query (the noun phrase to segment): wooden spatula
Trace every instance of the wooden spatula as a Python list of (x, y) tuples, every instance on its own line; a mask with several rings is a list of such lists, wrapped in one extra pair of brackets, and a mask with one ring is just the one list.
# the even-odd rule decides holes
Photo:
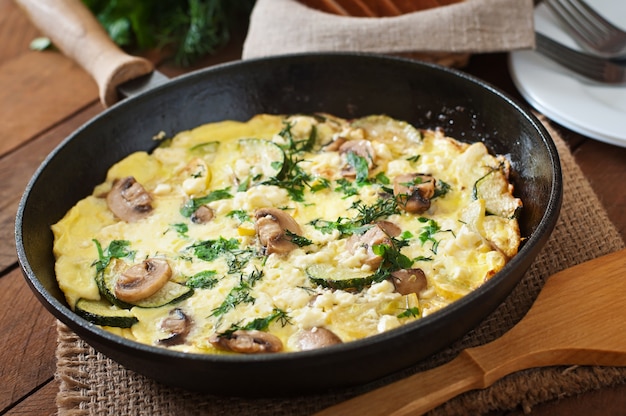
[(363, 415), (373, 416), (377, 415), (392, 416), (421, 414), (464, 392), (485, 388), (506, 375), (528, 368), (557, 365), (581, 365), (626, 366), (626, 250), (622, 250), (562, 271), (550, 277), (533, 305), (525, 317), (505, 335), (488, 344), (462, 351), (457, 358), (442, 366), (414, 375), (321, 411), (316, 416)]

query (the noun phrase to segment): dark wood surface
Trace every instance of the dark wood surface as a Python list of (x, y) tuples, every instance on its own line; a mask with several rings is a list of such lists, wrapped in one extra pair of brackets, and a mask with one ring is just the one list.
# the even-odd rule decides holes
[[(98, 100), (95, 83), (76, 65), (56, 52), (37, 52), (29, 50), (29, 44), (38, 34), (22, 11), (10, 0), (0, 0), (0, 184), (0, 317), (3, 339), (0, 351), (0, 415), (41, 415), (56, 414), (55, 400), (59, 383), (54, 379), (56, 335), (55, 320), (39, 303), (28, 287), (18, 267), (14, 239), (14, 218), (21, 195), (29, 179), (48, 153), (71, 132), (103, 110)], [(592, 140), (557, 125), (558, 130), (571, 148), (577, 161), (595, 190), (608, 214), (622, 236), (626, 238), (626, 149)], [(533, 409), (532, 415), (626, 415), (626, 386), (618, 386), (544, 404)], [(506, 54), (473, 55), (465, 70), (484, 79), (521, 100), (508, 74)], [(204, 61), (201, 66), (207, 66), (218, 62), (236, 59), (240, 56), (241, 38), (235, 38), (229, 47), (215, 56)], [(185, 71), (166, 65), (159, 68), (172, 77)], [(506, 414), (524, 414), (521, 409)]]

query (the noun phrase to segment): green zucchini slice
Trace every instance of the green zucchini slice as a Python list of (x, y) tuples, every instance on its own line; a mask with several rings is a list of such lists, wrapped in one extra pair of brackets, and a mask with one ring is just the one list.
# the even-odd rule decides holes
[(117, 308), (104, 299), (100, 300), (91, 300), (82, 298), (77, 301), (74, 309), (77, 314), (90, 322), (101, 326), (105, 326), (125, 328), (129, 328), (139, 321), (129, 310)]
[(107, 270), (105, 273), (99, 273), (96, 278), (97, 285), (102, 296), (112, 304), (120, 308), (129, 309), (135, 306), (146, 308), (154, 308), (166, 305), (177, 303), (192, 296), (194, 292), (193, 288), (169, 280), (164, 286), (151, 296), (133, 303), (124, 302), (115, 296), (115, 275)]
[(305, 271), (309, 279), (315, 284), (325, 288), (352, 291), (360, 291), (366, 287), (384, 280), (385, 276), (369, 273), (358, 270), (354, 270), (342, 268), (337, 268), (330, 265), (322, 264), (316, 264), (308, 267)]

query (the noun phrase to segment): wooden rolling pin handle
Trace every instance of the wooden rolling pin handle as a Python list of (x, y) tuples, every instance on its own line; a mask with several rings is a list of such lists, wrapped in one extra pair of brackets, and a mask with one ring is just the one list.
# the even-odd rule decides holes
[(104, 29), (85, 5), (79, 0), (15, 0), (29, 16), (31, 20), (64, 54), (72, 59), (88, 72), (98, 85), (100, 99), (104, 106), (108, 107), (120, 99), (116, 88), (122, 83), (150, 73), (154, 70), (153, 64), (148, 60), (126, 54), (111, 40)]

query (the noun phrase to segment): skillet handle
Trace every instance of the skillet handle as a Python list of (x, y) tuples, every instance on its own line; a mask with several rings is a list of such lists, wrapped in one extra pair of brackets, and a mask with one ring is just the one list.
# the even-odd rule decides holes
[(45, 35), (67, 56), (76, 62), (89, 73), (98, 85), (100, 100), (106, 108), (119, 100), (117, 88), (122, 83), (150, 73), (154, 70), (153, 64), (146, 59), (129, 55), (122, 51), (109, 37), (104, 29), (86, 6), (79, 0), (15, 0), (24, 10), (38, 29)]

